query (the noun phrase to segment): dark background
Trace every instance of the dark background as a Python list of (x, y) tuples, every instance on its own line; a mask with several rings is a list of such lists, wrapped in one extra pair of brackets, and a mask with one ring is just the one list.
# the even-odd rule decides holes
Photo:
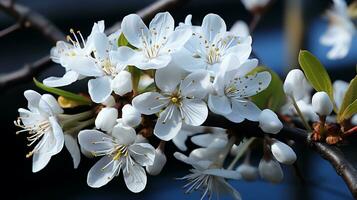
[[(0, 142), (2, 150), (1, 157), (2, 175), (2, 181), (6, 186), (1, 189), (12, 195), (8, 199), (173, 199), (199, 199), (199, 193), (184, 195), (182, 187), (184, 183), (174, 178), (181, 177), (187, 173), (188, 166), (178, 162), (171, 156), (175, 149), (170, 147), (167, 153), (169, 159), (168, 164), (161, 175), (157, 177), (148, 177), (148, 183), (146, 188), (141, 194), (133, 194), (128, 191), (121, 176), (114, 179), (107, 185), (99, 189), (93, 189), (87, 186), (86, 181), (87, 172), (95, 161), (83, 158), (78, 170), (73, 170), (72, 160), (69, 154), (65, 149), (59, 154), (53, 157), (45, 169), (35, 174), (31, 172), (31, 159), (24, 158), (27, 152), (25, 135), (15, 135), (16, 128), (12, 125), (17, 116), (17, 109), (27, 105), (22, 93), (27, 89), (35, 89), (33, 83), (25, 82), (17, 86), (1, 91), (0, 114), (1, 132), (2, 136)], [(232, 183), (245, 199), (348, 199), (352, 198), (345, 184), (328, 163), (315, 154), (310, 152), (303, 146), (297, 146), (298, 164), (307, 182), (303, 186), (296, 177), (292, 168), (284, 165), (285, 179), (281, 184), (275, 185), (258, 180), (254, 182), (236, 181)], [(104, 19), (107, 27), (120, 20), (126, 15), (150, 4), (153, 0), (128, 0), (124, 1), (110, 0), (94, 1), (76, 0), (57, 0), (47, 1), (19, 0), (15, 2), (24, 4), (47, 17), (62, 30), (67, 34), (70, 28), (80, 29), (84, 37), (88, 35), (94, 22)], [(296, 66), (291, 66), (293, 62), (286, 59), (287, 46), (284, 28), (284, 20), (286, 16), (284, 10), (285, 1), (278, 0), (264, 17), (253, 34), (253, 48), (261, 63), (270, 67), (283, 76), (288, 69)], [(328, 48), (321, 46), (318, 42), (320, 36), (326, 29), (326, 22), (321, 15), (331, 2), (322, 0), (304, 0), (303, 4), (304, 18), (306, 23), (302, 48), (308, 49), (318, 56), (329, 71), (333, 80), (338, 79), (350, 80), (355, 74), (355, 65), (357, 61), (357, 47), (355, 36), (349, 55), (341, 61), (327, 61), (326, 54)], [(13, 33), (4, 37), (0, 38), (0, 73), (10, 72), (49, 53), (52, 44), (35, 31), (29, 29)], [(210, 12), (218, 14), (225, 19), (228, 28), (237, 20), (251, 21), (251, 16), (244, 8), (239, 0), (193, 0), (181, 9), (177, 9), (171, 13), (177, 23), (183, 21), (186, 14), (193, 14), (193, 23), (200, 24), (204, 16)], [(36, 78), (40, 80), (50, 75), (59, 75), (63, 73), (62, 68), (56, 64)], [(11, 18), (0, 12), (0, 29), (5, 28), (15, 22)], [(353, 159), (355, 150), (353, 144), (348, 147), (343, 147), (344, 151)], [(255, 162), (259, 161), (261, 153), (257, 152), (255, 156)], [(76, 86), (73, 90), (79, 90), (85, 88)]]

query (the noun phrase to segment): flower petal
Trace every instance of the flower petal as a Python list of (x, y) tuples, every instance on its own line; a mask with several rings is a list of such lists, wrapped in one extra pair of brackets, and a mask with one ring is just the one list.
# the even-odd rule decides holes
[(238, 92), (239, 90), (238, 97), (242, 98), (243, 97), (248, 97), (253, 96), (262, 91), (266, 89), (269, 85), (271, 80), (271, 76), (269, 72), (265, 71), (264, 72), (260, 72), (254, 75), (250, 75), (243, 77), (238, 78), (236, 82), (236, 88)]
[(169, 99), (165, 100), (161, 100), (159, 99), (164, 97), (159, 93), (155, 92), (146, 92), (135, 97), (132, 101), (133, 106), (141, 113), (146, 115), (150, 115), (156, 113), (157, 113), (165, 106), (169, 103)]
[(87, 183), (90, 187), (97, 188), (101, 187), (105, 185), (114, 178), (115, 175), (118, 174), (118, 170), (120, 170), (120, 166), (118, 162), (119, 161), (112, 161), (112, 158), (108, 156), (104, 156), (89, 170), (87, 178)]
[(75, 138), (71, 135), (65, 134), (64, 137), (64, 143), (66, 148), (69, 152), (73, 160), (74, 167), (76, 170), (79, 164), (81, 159), (80, 150), (77, 142), (77, 138)]
[(131, 14), (124, 17), (121, 24), (121, 29), (125, 37), (129, 42), (129, 43), (138, 48), (142, 48), (142, 42), (143, 38), (148, 38), (149, 32), (148, 28), (147, 27), (142, 20), (137, 14)]
[(70, 70), (63, 75), (63, 77), (49, 77), (43, 80), (43, 82), (46, 86), (53, 87), (58, 87), (70, 85), (72, 83), (78, 80), (78, 78), (79, 74), (77, 72)]
[(240, 174), (236, 171), (232, 170), (218, 169), (208, 169), (203, 172), (203, 173), (215, 176), (224, 177), (222, 178), (233, 179), (238, 180), (242, 178)]
[(169, 12), (161, 12), (157, 14), (156, 14), (154, 18), (152, 20), (149, 25), (149, 28), (152, 33), (152, 37), (154, 45), (156, 43), (162, 42), (163, 40), (167, 40), (164, 38), (169, 38), (172, 33), (174, 29), (174, 20), (172, 16), (171, 16)]
[(139, 55), (136, 51), (126, 46), (120, 46), (116, 51), (112, 51), (109, 53), (110, 59), (113, 63), (118, 63), (117, 66), (118, 70), (120, 70), (122, 69), (128, 65), (136, 65), (136, 62), (138, 59), (142, 59), (137, 55)]
[(48, 94), (43, 94), (40, 101), (40, 108), (43, 100), (44, 102), (48, 103), (45, 105), (48, 105), (51, 110), (51, 112), (58, 114), (63, 113), (63, 109), (60, 106), (57, 101), (52, 95)]
[(226, 25), (223, 19), (219, 16), (215, 14), (207, 14), (204, 18), (202, 24), (202, 30), (204, 34), (206, 39), (210, 42), (214, 40), (217, 34), (226, 32)]
[(92, 100), (96, 103), (100, 103), (105, 101), (111, 94), (112, 93), (111, 82), (110, 78), (106, 76), (102, 77), (101, 77), (94, 79), (92, 79), (88, 81), (88, 90)]
[(232, 108), (230, 100), (226, 97), (228, 96), (223, 96), (209, 95), (208, 100), (208, 104), (209, 108), (212, 112), (217, 114), (224, 115), (228, 114), (232, 112)]
[(195, 144), (202, 147), (207, 147), (211, 145), (216, 139), (225, 141), (226, 144), (228, 140), (227, 135), (227, 134), (220, 133), (216, 133), (212, 134), (213, 133), (207, 133), (209, 134), (204, 134), (196, 135), (191, 138), (191, 141)]
[(186, 78), (184, 79), (180, 85), (180, 90), (182, 95), (188, 97), (192, 97), (200, 99), (204, 98), (207, 94), (208, 90), (209, 87), (210, 89), (210, 77), (206, 70), (198, 70), (186, 76)]
[(171, 61), (171, 55), (167, 54), (159, 54), (158, 56), (151, 58), (147, 59), (149, 58), (140, 57), (135, 63), (135, 66), (140, 69), (144, 70), (153, 69), (158, 69), (166, 67)]
[[(255, 104), (250, 101), (244, 101), (232, 100), (232, 113), (231, 113), (227, 116), (235, 115), (239, 115), (241, 118), (250, 120), (251, 121), (258, 121), (259, 116), (261, 112), (261, 111)], [(230, 119), (229, 117), (228, 119)]]
[(129, 145), (134, 143), (136, 138), (136, 134), (135, 129), (134, 129), (131, 127), (125, 126), (120, 123), (119, 123), (113, 128), (112, 133), (113, 137), (115, 137), (119, 145), (120, 144)]
[(28, 102), (28, 107), (30, 111), (36, 111), (38, 108), (41, 97), (41, 95), (37, 92), (33, 90), (26, 90), (24, 93), (24, 95)]
[(130, 156), (138, 163), (142, 166), (148, 166), (153, 164), (155, 159), (155, 150), (153, 146), (151, 144), (147, 143), (135, 143), (129, 147)]
[(111, 84), (111, 86), (114, 92), (119, 95), (122, 96), (132, 91), (132, 78), (131, 74), (127, 71), (122, 71), (118, 73), (112, 81)]
[(166, 92), (171, 92), (175, 91), (177, 87), (180, 82), (184, 77), (184, 71), (177, 66), (171, 63), (170, 65), (164, 68), (158, 69), (155, 74), (155, 82), (158, 88), (163, 91)]
[(181, 129), (182, 123), (181, 115), (178, 109), (175, 105), (170, 105), (162, 112), (161, 112), (154, 129), (154, 133), (159, 139), (163, 140), (168, 141), (175, 137)]
[(53, 137), (55, 143), (53, 144), (55, 145), (51, 145), (52, 150), (50, 151), (52, 155), (54, 155), (60, 152), (62, 149), (64, 145), (64, 138), (63, 131), (60, 125), (55, 117), (49, 117), (49, 121), (51, 125), (52, 129)]
[(109, 45), (109, 41), (105, 33), (99, 32), (92, 35), (93, 43), (95, 51), (95, 57), (101, 60), (106, 58), (110, 55), (108, 55)]
[(128, 166), (127, 169), (123, 170), (124, 181), (125, 181), (127, 187), (131, 192), (138, 193), (145, 189), (147, 181), (147, 178), (146, 173), (143, 167), (139, 165), (134, 162), (132, 166), (130, 163), (127, 163)]
[(51, 155), (44, 153), (34, 152), (33, 157), (33, 159), (32, 172), (35, 173), (43, 169), (49, 162), (51, 158)]
[(192, 35), (192, 31), (189, 29), (176, 29), (170, 36), (164, 47), (166, 52), (173, 52), (178, 49), (179, 49), (184, 46), (187, 41), (189, 40)]
[[(110, 141), (112, 141), (112, 137), (99, 131), (95, 130), (83, 130), (79, 132), (78, 137), (78, 141), (81, 146), (81, 148), (85, 149), (85, 150), (95, 154), (95, 152), (100, 151), (105, 151), (113, 148), (114, 144)], [(104, 141), (109, 141), (107, 142)]]
[(181, 109), (183, 116), (184, 114), (183, 118), (186, 124), (190, 125), (197, 126), (201, 125), (207, 118), (208, 114), (208, 110), (207, 106), (205, 102), (201, 100), (189, 99), (184, 99), (182, 103)]
[(79, 74), (86, 76), (100, 76), (103, 74), (102, 70), (98, 67), (93, 58), (85, 56), (73, 56), (69, 57), (70, 56), (63, 58), (65, 59), (64, 61), (68, 67), (70, 69), (71, 69)]

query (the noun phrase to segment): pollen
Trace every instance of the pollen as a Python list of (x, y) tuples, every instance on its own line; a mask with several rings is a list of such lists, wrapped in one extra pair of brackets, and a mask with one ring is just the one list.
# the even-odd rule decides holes
[(179, 99), (176, 97), (172, 97), (171, 100), (173, 103), (177, 103)]

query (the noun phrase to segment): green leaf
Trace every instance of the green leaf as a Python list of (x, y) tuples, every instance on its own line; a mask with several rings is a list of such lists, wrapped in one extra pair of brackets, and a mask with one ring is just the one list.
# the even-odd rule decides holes
[(61, 89), (49, 87), (38, 81), (34, 78), (32, 79), (37, 87), (50, 93), (65, 97), (66, 98), (70, 100), (72, 100), (76, 102), (81, 105), (90, 105), (92, 104), (91, 100), (90, 100), (87, 98), (77, 94), (63, 90)]
[(133, 49), (137, 49), (132, 45), (131, 45), (125, 37), (123, 33), (121, 33), (118, 39), (118, 45), (119, 47), (124, 46), (126, 46)]
[(128, 66), (128, 71), (131, 73), (132, 77), (132, 82), (133, 90), (135, 94), (138, 92), (138, 88), (141, 75), (141, 70), (139, 69), (134, 66)]
[(348, 119), (350, 119), (353, 115), (357, 113), (357, 100), (356, 100), (348, 106), (343, 113), (340, 118), (341, 121)]
[[(341, 121), (350, 118), (346, 116), (345, 117), (345, 113), (349, 114), (351, 111), (352, 110), (347, 111), (347, 108), (352, 109), (353, 112), (353, 108), (354, 107), (349, 107), (356, 102), (357, 96), (357, 76), (355, 76), (355, 78), (351, 80), (351, 81), (347, 90), (344, 96), (342, 104), (338, 114), (338, 121), (341, 122)], [(355, 113), (351, 113), (353, 114)]]
[[(304, 50), (301, 50), (299, 54), (299, 63), (306, 76), (307, 79), (312, 86), (316, 91), (323, 91), (327, 93), (332, 101), (333, 101), (333, 90), (331, 80), (326, 70), (320, 61), (312, 54), (308, 51)], [(334, 111), (337, 111), (336, 107)]]
[(272, 79), (269, 85), (266, 89), (252, 97), (253, 102), (261, 109), (269, 108), (270, 109), (277, 112), (279, 111), (281, 106), (285, 103), (285, 95), (283, 89), (283, 83), (278, 75), (273, 71), (266, 67), (260, 66), (256, 67), (251, 73), (255, 73), (259, 72), (268, 71), (271, 75)]

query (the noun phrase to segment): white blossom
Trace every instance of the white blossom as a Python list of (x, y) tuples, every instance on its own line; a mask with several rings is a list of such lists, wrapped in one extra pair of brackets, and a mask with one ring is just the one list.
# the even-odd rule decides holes
[(239, 63), (243, 63), (248, 59), (252, 49), (251, 46), (252, 40), (250, 36), (240, 36), (232, 32), (228, 32), (224, 20), (219, 16), (215, 14), (207, 14), (204, 18), (201, 26), (192, 26), (190, 20), (191, 16), (186, 17), (185, 24), (180, 25), (178, 29), (191, 29), (193, 33), (191, 37), (180, 51), (176, 53), (173, 58), (175, 63), (186, 70), (192, 72), (198, 70), (207, 70), (211, 76), (215, 76), (220, 70), (220, 64), (225, 60), (226, 56), (232, 54), (236, 56)]
[(289, 72), (285, 79), (283, 87), (285, 93), (288, 97), (293, 98), (297, 101), (303, 99), (307, 94), (309, 90), (309, 86), (304, 74), (300, 69), (294, 69), (290, 71)]
[(24, 132), (28, 132), (29, 136), (26, 138), (29, 142), (28, 146), (36, 146), (25, 156), (28, 157), (33, 156), (33, 160), (32, 171), (37, 172), (43, 169), (48, 163), (53, 155), (55, 155), (61, 151), (64, 145), (64, 137), (62, 129), (57, 117), (58, 114), (63, 113), (62, 108), (58, 104), (55, 98), (48, 94), (41, 95), (33, 90), (27, 90), (23, 93), (28, 102), (28, 109), (20, 108), (18, 111), (20, 116), (16, 122), (15, 120), (15, 125), (23, 129), (23, 130), (16, 132), (19, 133)]
[(135, 50), (125, 46), (118, 49), (118, 57), (116, 57), (118, 62), (124, 65), (133, 65), (143, 70), (152, 69), (157, 69), (165, 67), (169, 64), (172, 58), (171, 54), (184, 45), (191, 35), (191, 31), (187, 29), (178, 29), (174, 30), (174, 20), (168, 12), (161, 13), (158, 13), (150, 23), (149, 29), (138, 15), (134, 14), (127, 15), (123, 20), (121, 24), (122, 30), (124, 35), (130, 44), (136, 48)]
[(111, 135), (105, 134), (96, 130), (84, 130), (79, 133), (78, 137), (80, 145), (95, 156), (104, 156), (89, 170), (87, 178), (87, 182), (89, 186), (96, 188), (100, 187), (106, 184), (116, 176), (118, 176), (121, 170), (123, 171), (124, 180), (129, 190), (135, 193), (141, 192), (145, 188), (147, 181), (146, 173), (143, 167), (153, 164), (155, 157), (155, 149), (148, 143), (135, 143), (136, 135), (134, 128), (123, 126), (120, 123), (113, 128)]
[(237, 167), (236, 171), (241, 175), (244, 180), (248, 181), (252, 181), (257, 179), (258, 177), (258, 171), (257, 167), (255, 167), (247, 163), (243, 163)]
[(258, 121), (258, 117), (260, 113), (260, 109), (248, 98), (267, 88), (271, 80), (271, 76), (269, 72), (261, 72), (251, 75), (246, 74), (256, 67), (258, 62), (256, 59), (248, 60), (240, 65), (239, 59), (233, 55), (229, 55), (222, 63), (221, 70), (216, 77), (213, 83), (213, 86), (215, 90), (208, 98), (208, 105), (211, 111), (224, 116), (231, 121), (238, 123), (246, 119), (253, 121)]
[(132, 105), (128, 104), (127, 104), (123, 106), (122, 111), (122, 122), (128, 126), (133, 127), (134, 127), (138, 126), (141, 122), (141, 116), (140, 112), (137, 111)]
[(110, 132), (115, 125), (118, 117), (118, 111), (116, 108), (110, 107), (103, 107), (99, 112), (95, 120), (95, 125), (97, 129), (100, 129), (106, 132)]
[(345, 0), (333, 0), (333, 8), (327, 11), (327, 16), (329, 19), (329, 25), (327, 31), (321, 36), (320, 41), (321, 44), (327, 46), (332, 47), (327, 54), (327, 59), (341, 59), (345, 57), (348, 53), (350, 49), (352, 42), (353, 37), (356, 33), (356, 30), (351, 18), (349, 17), (348, 12), (348, 8), (346, 4)]
[(223, 149), (215, 148), (202, 148), (192, 151), (188, 157), (181, 153), (177, 152), (174, 154), (175, 158), (187, 164), (191, 165), (194, 168), (190, 170), (191, 174), (185, 176), (179, 179), (183, 180), (187, 180), (189, 182), (183, 187), (187, 188), (186, 193), (190, 193), (196, 190), (202, 190), (203, 192), (201, 199), (204, 199), (206, 196), (210, 199), (214, 195), (228, 195), (232, 198), (237, 200), (241, 199), (240, 194), (224, 179), (232, 179), (236, 180), (241, 179), (241, 175), (237, 172), (233, 170), (228, 170), (221, 167), (222, 161), (217, 161), (216, 159)]
[(270, 1), (271, 0), (241, 0), (242, 4), (244, 5), (247, 10), (254, 11), (256, 9), (262, 8), (266, 6)]
[(158, 147), (155, 151), (155, 159), (152, 165), (150, 165), (146, 166), (146, 171), (151, 175), (156, 175), (160, 174), (160, 173), (165, 165), (167, 161), (167, 159), (163, 151), (159, 148)]
[(183, 123), (196, 126), (201, 125), (206, 119), (208, 115), (208, 111), (206, 103), (202, 100), (206, 95), (205, 87), (209, 81), (209, 76), (203, 71), (198, 71), (190, 74), (182, 80), (182, 76), (178, 69), (173, 67), (167, 67), (156, 71), (155, 80), (157, 86), (162, 92), (146, 92), (135, 97), (132, 102), (133, 106), (140, 112), (145, 115), (150, 115), (156, 113), (160, 114), (154, 129), (154, 134), (160, 139), (168, 141), (175, 137), (181, 129)]

